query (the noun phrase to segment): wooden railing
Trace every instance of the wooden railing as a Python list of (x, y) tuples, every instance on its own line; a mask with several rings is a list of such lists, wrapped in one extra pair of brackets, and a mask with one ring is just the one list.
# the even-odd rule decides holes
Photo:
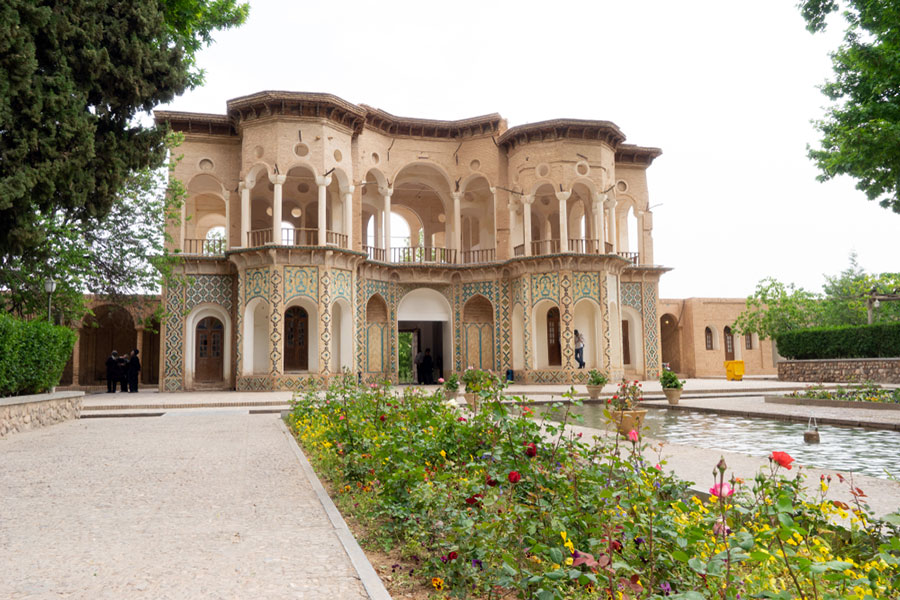
[(327, 245), (335, 246), (341, 248), (347, 248), (348, 236), (345, 234), (339, 233), (332, 231), (327, 231), (326, 236), (326, 241)]
[(599, 240), (595, 239), (568, 239), (569, 252), (580, 254), (598, 254), (600, 246), (599, 244)]
[(185, 238), (182, 253), (192, 255), (201, 255), (210, 256), (223, 255), (226, 248), (225, 240), (221, 239), (195, 239)]
[(546, 240), (542, 240), (532, 241), (532, 255), (542, 255), (559, 253), (560, 240), (556, 239), (550, 239)]
[(628, 260), (636, 265), (639, 264), (639, 253), (635, 252), (618, 252), (617, 255)]
[(386, 253), (384, 249), (371, 246), (363, 246), (363, 250), (365, 251), (367, 255), (369, 260), (381, 262), (386, 262)]
[(464, 251), (460, 252), (461, 264), (471, 264), (491, 262), (495, 260), (495, 249), (479, 249), (475, 250)]
[(455, 262), (455, 250), (436, 247), (395, 247), (391, 249), (391, 263), (428, 263), (451, 264)]
[(252, 247), (259, 247), (271, 243), (272, 239), (272, 228), (267, 229), (253, 230), (248, 232), (249, 246)]
[(318, 230), (313, 228), (282, 228), (281, 245), (294, 246), (314, 246), (318, 245)]
[(525, 254), (525, 244), (514, 246), (513, 253), (515, 257), (524, 256)]

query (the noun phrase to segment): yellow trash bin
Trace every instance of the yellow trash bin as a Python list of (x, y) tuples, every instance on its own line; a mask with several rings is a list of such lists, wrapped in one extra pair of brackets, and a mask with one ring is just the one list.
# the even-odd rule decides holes
[(733, 360), (731, 361), (724, 361), (724, 365), (726, 370), (726, 376), (727, 380), (732, 380), (741, 381), (744, 374), (744, 361), (740, 360)]

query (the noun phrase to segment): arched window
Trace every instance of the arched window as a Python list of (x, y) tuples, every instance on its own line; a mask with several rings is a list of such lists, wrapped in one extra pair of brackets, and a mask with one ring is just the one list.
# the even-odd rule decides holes
[(725, 355), (725, 360), (735, 360), (734, 338), (732, 334), (731, 328), (726, 326), (724, 329)]
[(745, 340), (745, 349), (749, 350), (753, 350), (752, 334), (749, 333), (744, 335)]
[(706, 350), (713, 350), (713, 334), (711, 328), (706, 327), (705, 332), (705, 340)]

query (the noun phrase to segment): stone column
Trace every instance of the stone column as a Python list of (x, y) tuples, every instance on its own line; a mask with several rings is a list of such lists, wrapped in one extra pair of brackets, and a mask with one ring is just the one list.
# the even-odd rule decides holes
[(453, 200), (453, 234), (452, 247), (456, 250), (457, 256), (456, 262), (462, 262), (461, 227), (461, 211), (460, 207), (462, 195), (462, 192), (451, 192), (451, 196)]
[(246, 181), (241, 181), (239, 187), (241, 198), (241, 245), (245, 248), (249, 247), (249, 235), (251, 220), (250, 193), (250, 189)]
[(534, 195), (526, 195), (522, 197), (523, 207), (524, 241), (524, 256), (532, 256), (532, 211), (532, 206), (534, 199)]
[(644, 211), (635, 211), (636, 215), (637, 229), (637, 235), (638, 239), (637, 241), (638, 259), (637, 264), (644, 264), (645, 257), (644, 236), (643, 232), (644, 228)]
[(598, 242), (598, 254), (605, 254), (605, 241), (603, 217), (603, 195), (598, 195), (593, 198), (594, 223), (592, 226), (595, 232), (593, 237), (597, 238)]
[(274, 190), (273, 194), (272, 235), (272, 243), (278, 245), (282, 243), (282, 187), (286, 179), (286, 175), (275, 175), (270, 177), (270, 180), (273, 184)]
[(352, 229), (352, 209), (353, 195), (355, 187), (351, 185), (344, 192), (343, 216), (344, 226), (344, 233), (347, 237), (347, 249), (353, 249)]
[(641, 237), (643, 241), (643, 247), (640, 258), (642, 265), (654, 265), (653, 242), (652, 234), (653, 220), (653, 216), (652, 212), (648, 210), (643, 213)]
[(383, 197), (384, 210), (383, 213), (383, 246), (385, 250), (385, 262), (391, 262), (391, 197), (394, 190), (391, 188), (381, 188), (380, 186), (379, 191)]
[(516, 204), (511, 194), (509, 194), (508, 208), (509, 210), (509, 257), (511, 258), (515, 256), (515, 240), (513, 235), (516, 218)]
[(79, 386), (80, 354), (80, 329), (75, 329), (76, 335), (77, 335), (73, 349), (72, 364), (72, 386)]
[(381, 249), (383, 248), (383, 242), (384, 242), (382, 233), (383, 215), (383, 210), (377, 207), (373, 216), (373, 232), (374, 238), (373, 242), (375, 247)]
[(607, 216), (607, 226), (609, 238), (609, 241), (612, 245), (612, 253), (616, 253), (618, 250), (618, 244), (616, 230), (616, 200), (614, 197), (610, 197), (606, 202), (606, 207), (608, 211)]
[(225, 251), (231, 248), (231, 208), (232, 192), (226, 190), (224, 194), (225, 206)]
[(327, 188), (331, 183), (332, 179), (329, 174), (328, 176), (316, 176), (315, 180), (318, 187), (318, 246), (326, 246), (327, 242)]
[(560, 242), (559, 252), (569, 252), (568, 235), (568, 226), (567, 201), (571, 194), (571, 190), (567, 192), (556, 192), (556, 196), (559, 202), (559, 231)]

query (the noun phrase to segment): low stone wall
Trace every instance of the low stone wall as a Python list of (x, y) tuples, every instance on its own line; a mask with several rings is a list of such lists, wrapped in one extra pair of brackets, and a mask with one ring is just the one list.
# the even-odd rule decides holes
[(782, 381), (811, 382), (824, 382), (847, 383), (870, 381), (881, 383), (900, 383), (900, 358), (879, 358), (875, 359), (840, 359), (818, 360), (785, 360), (778, 363), (778, 379)]
[(817, 398), (799, 398), (788, 396), (772, 396), (766, 395), (763, 402), (767, 403), (808, 406), (846, 408), (855, 409), (890, 410), (900, 411), (900, 404), (884, 402), (848, 401)]
[(0, 398), (0, 438), (19, 432), (47, 426), (68, 420), (79, 418), (81, 411), (84, 392), (76, 391), (63, 392), (6, 398)]

